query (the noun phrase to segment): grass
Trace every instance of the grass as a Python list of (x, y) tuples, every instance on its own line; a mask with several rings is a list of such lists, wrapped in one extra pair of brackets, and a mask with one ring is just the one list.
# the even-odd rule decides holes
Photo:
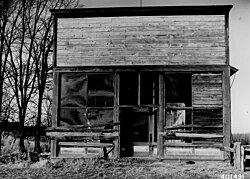
[[(0, 166), (0, 178), (44, 178), (76, 178), (97, 179), (101, 178), (112, 179), (121, 179), (125, 178), (130, 179), (161, 179), (168, 178), (166, 179), (183, 178), (181, 179), (219, 178), (223, 175), (235, 174), (240, 175), (245, 175), (245, 178), (249, 178), (249, 175), (238, 170), (237, 170), (224, 162), (196, 162), (193, 164), (188, 164), (184, 161), (177, 161), (173, 162), (167, 161), (155, 161), (149, 160), (131, 159), (125, 158), (123, 159), (111, 159), (107, 160), (99, 159), (85, 159), (59, 160), (52, 162), (48, 160), (45, 165), (34, 168), (30, 167), (33, 165), (23, 165), (22, 164), (20, 168), (20, 163), (15, 164), (11, 165)], [(14, 167), (16, 165), (19, 167)]]

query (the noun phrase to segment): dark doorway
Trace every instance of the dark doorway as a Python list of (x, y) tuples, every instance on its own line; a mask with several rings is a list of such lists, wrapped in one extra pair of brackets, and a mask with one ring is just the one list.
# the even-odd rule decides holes
[(153, 73), (120, 73), (120, 105), (119, 104), (120, 111), (119, 115), (120, 121), (120, 151), (121, 157), (125, 157), (136, 156), (140, 155), (147, 156), (150, 154), (150, 145), (156, 137), (153, 136), (157, 134), (155, 126), (157, 118), (157, 114), (158, 94), (159, 79), (157, 74)]

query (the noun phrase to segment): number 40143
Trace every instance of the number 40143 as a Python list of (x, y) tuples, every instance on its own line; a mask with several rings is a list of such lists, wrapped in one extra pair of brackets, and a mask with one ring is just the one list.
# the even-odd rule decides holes
[(244, 179), (244, 174), (223, 174), (223, 176), (222, 174), (220, 178), (223, 179)]

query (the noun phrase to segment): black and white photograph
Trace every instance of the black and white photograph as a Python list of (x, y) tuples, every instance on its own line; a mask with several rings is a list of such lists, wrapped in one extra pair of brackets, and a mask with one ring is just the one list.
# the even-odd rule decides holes
[(120, 179), (244, 179), (250, 178), (250, 11), (250, 0), (0, 0), (0, 178), (31, 179), (49, 178)]

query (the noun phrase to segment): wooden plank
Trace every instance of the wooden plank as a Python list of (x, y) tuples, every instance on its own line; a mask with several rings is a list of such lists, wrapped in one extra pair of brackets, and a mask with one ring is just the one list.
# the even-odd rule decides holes
[[(169, 56), (143, 56), (139, 57), (133, 56), (116, 56), (114, 55), (106, 57), (105, 56), (101, 57), (89, 57), (80, 55), (76, 55), (72, 53), (68, 53), (66, 54), (62, 54), (58, 55), (58, 59), (60, 59), (60, 62), (58, 62), (58, 66), (62, 67), (71, 66), (99, 66), (108, 65), (112, 66), (121, 65), (188, 65), (192, 64), (201, 65), (223, 65), (225, 60), (224, 56), (222, 55), (219, 57), (214, 57), (210, 55), (206, 56), (202, 58), (198, 56), (198, 55), (191, 58), (186, 58), (182, 56), (177, 56), (173, 58)], [(151, 62), (153, 63), (148, 63)]]
[(105, 148), (113, 147), (114, 144), (110, 143), (92, 143), (76, 142), (59, 142), (58, 145), (61, 146), (76, 147), (87, 147), (100, 148), (107, 147)]
[(199, 144), (183, 143), (175, 143), (165, 142), (164, 145), (164, 147), (187, 147), (202, 148), (219, 148), (223, 147), (222, 144), (216, 144), (218, 145), (214, 144)]
[(54, 48), (53, 53), (53, 67), (56, 67), (57, 65), (57, 49), (56, 51), (57, 47), (57, 38), (58, 24), (58, 19), (55, 17), (53, 17), (53, 38), (54, 36), (53, 43), (53, 50)]
[[(231, 145), (231, 109), (231, 105), (230, 88), (230, 70), (228, 66), (223, 72), (223, 126), (223, 133), (225, 136), (225, 138), (223, 140), (223, 145), (227, 147), (230, 147)], [(227, 155), (226, 153), (225, 155)]]
[(106, 133), (117, 132), (117, 130), (115, 129), (95, 129), (79, 128), (74, 128), (60, 127), (56, 127), (54, 128), (50, 128), (46, 131), (49, 132), (99, 132)]
[(224, 147), (220, 147), (220, 150), (228, 152), (235, 153), (235, 151), (236, 153), (235, 148), (231, 148), (223, 146)]
[(193, 107), (166, 107), (166, 110), (193, 110)]
[(223, 71), (228, 66), (224, 65), (184, 65), (180, 67), (179, 65), (170, 65), (172, 66), (164, 65), (159, 65), (151, 66), (147, 65), (141, 66), (128, 66), (123, 66), (118, 65), (114, 66), (101, 66), (103, 67), (97, 66), (81, 66), (75, 67), (71, 66), (63, 67), (58, 67), (54, 68), (55, 73), (56, 72), (72, 72), (77, 73), (75, 72), (94, 73), (107, 73), (128, 72), (135, 72), (139, 71), (144, 72), (163, 72), (161, 71), (175, 72), (177, 72), (175, 71), (187, 73), (185, 72), (201, 72), (212, 71), (210, 72)]
[(229, 49), (229, 13), (228, 13), (226, 14), (225, 15), (225, 48), (226, 46), (225, 50), (226, 62), (227, 65), (230, 65), (230, 61), (229, 54), (230, 56), (229, 52), (230, 54)]
[[(114, 91), (115, 89), (114, 93), (115, 97), (114, 95), (114, 105), (113, 122), (116, 123), (120, 123), (119, 116), (119, 100), (120, 84), (120, 77), (118, 73), (115, 74), (114, 83)], [(113, 144), (114, 142), (115, 147), (113, 151), (113, 154), (114, 158), (119, 158), (120, 156), (120, 127), (119, 125), (114, 127), (116, 128), (114, 129), (118, 130), (118, 132), (119, 136), (115, 139), (114, 138)]]
[(190, 160), (205, 161), (223, 161), (223, 157), (222, 159), (219, 155), (212, 155), (208, 156), (200, 155), (168, 155), (170, 156), (165, 156), (161, 158), (158, 159), (165, 160)]
[(189, 133), (178, 133), (178, 131), (173, 134), (175, 135), (170, 134), (170, 135), (167, 134), (166, 136), (167, 138), (172, 136), (173, 137), (188, 138), (196, 138), (207, 139), (211, 139), (224, 138), (224, 136), (223, 135), (213, 134), (205, 134)]
[[(71, 18), (60, 18), (58, 22), (58, 26), (61, 28), (64, 28), (79, 27), (79, 23), (81, 26), (85, 24), (85, 27), (93, 26), (96, 27), (100, 27), (111, 24), (112, 22), (112, 26), (118, 26), (118, 27), (127, 25), (128, 24), (139, 25), (143, 24), (160, 23), (178, 23), (182, 24), (183, 22), (187, 24), (191, 23), (192, 25), (203, 23), (216, 23), (220, 25), (225, 25), (224, 19), (224, 15), (213, 15), (215, 16), (199, 15), (193, 16), (188, 15), (182, 16), (184, 15), (180, 15), (176, 16), (143, 16), (111, 17), (106, 17), (84, 18), (77, 18), (79, 19)], [(120, 22), (124, 22), (125, 23), (120, 23)]]
[(164, 91), (165, 90), (164, 85), (164, 76), (163, 74), (159, 74), (159, 115), (157, 125), (157, 131), (158, 135), (157, 144), (157, 155), (158, 157), (162, 157), (164, 156), (163, 137), (161, 134), (164, 130), (165, 112)]
[(210, 126), (212, 125), (206, 126), (204, 126), (192, 124), (190, 125), (184, 125), (178, 126), (168, 127), (165, 129), (170, 130), (180, 129), (193, 128), (199, 128), (210, 129), (213, 128), (211, 129), (218, 128), (223, 128), (223, 126), (222, 125)]
[(63, 126), (55, 126), (49, 127), (45, 130), (48, 132), (59, 130), (60, 132), (60, 130), (65, 131), (69, 131), (73, 130), (71, 131), (84, 130), (86, 129), (91, 130), (95, 130), (95, 128), (100, 127), (111, 127), (116, 126), (121, 124), (118, 122), (114, 122), (112, 123), (102, 123), (91, 125), (79, 125)]
[(246, 155), (244, 147), (241, 145), (240, 148), (241, 152), (240, 161), (240, 168), (244, 173), (245, 171), (245, 169), (246, 165), (245, 167), (246, 163), (246, 159), (245, 155)]
[[(52, 109), (52, 127), (56, 127), (58, 124), (58, 115), (59, 111), (58, 107), (59, 101), (58, 94), (59, 96), (59, 91), (60, 77), (58, 72), (53, 72), (53, 92)], [(58, 153), (58, 150), (57, 141), (58, 140), (54, 139), (52, 140), (51, 141), (51, 155), (52, 157), (56, 157)], [(53, 62), (55, 63), (54, 66), (56, 63), (56, 61)]]
[(110, 133), (101, 133), (85, 132), (47, 132), (47, 136), (51, 136), (49, 137), (60, 139), (66, 137), (90, 137), (107, 138), (114, 138), (119, 136), (120, 135), (116, 132)]
[(241, 143), (239, 142), (235, 142), (234, 145), (235, 152), (234, 159), (234, 167), (240, 169), (241, 167)]

